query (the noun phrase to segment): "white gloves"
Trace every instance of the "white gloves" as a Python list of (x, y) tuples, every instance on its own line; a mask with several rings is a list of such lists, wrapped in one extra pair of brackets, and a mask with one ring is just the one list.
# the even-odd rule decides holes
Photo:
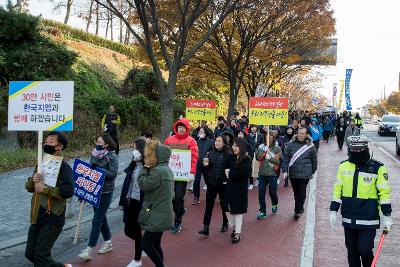
[(337, 212), (334, 211), (330, 211), (329, 220), (331, 226), (334, 230), (336, 224), (337, 218)]
[(391, 216), (386, 216), (382, 215), (382, 217), (384, 229), (386, 229), (388, 233), (390, 231), (393, 224), (393, 220), (392, 220)]

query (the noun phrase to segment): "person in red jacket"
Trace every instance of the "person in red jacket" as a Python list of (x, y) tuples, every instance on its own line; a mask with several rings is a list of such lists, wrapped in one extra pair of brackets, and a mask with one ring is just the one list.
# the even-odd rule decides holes
[[(168, 137), (165, 141), (165, 145), (167, 145), (174, 149), (178, 149), (191, 150), (191, 164), (190, 179), (193, 181), (196, 170), (196, 166), (198, 159), (198, 148), (197, 143), (194, 138), (190, 137), (190, 121), (184, 118), (180, 118), (173, 126), (174, 135)], [(182, 218), (186, 211), (184, 207), (184, 199), (186, 191), (187, 183), (186, 181), (175, 181), (175, 195), (173, 201), (173, 206), (175, 217), (174, 224), (172, 228), (172, 233), (180, 233), (182, 226)]]

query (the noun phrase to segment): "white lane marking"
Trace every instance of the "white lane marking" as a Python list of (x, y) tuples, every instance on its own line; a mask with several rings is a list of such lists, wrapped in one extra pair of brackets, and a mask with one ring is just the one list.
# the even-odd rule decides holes
[(383, 148), (378, 145), (373, 141), (371, 139), (367, 138), (370, 143), (376, 147), (390, 158), (395, 162), (399, 164), (400, 164), (400, 160), (399, 160)]
[(308, 199), (307, 213), (306, 220), (305, 232), (303, 241), (301, 258), (300, 267), (312, 267), (313, 265), (314, 246), (315, 228), (315, 213), (316, 193), (317, 191), (316, 186), (316, 182), (318, 175), (317, 171), (310, 183), (310, 189)]

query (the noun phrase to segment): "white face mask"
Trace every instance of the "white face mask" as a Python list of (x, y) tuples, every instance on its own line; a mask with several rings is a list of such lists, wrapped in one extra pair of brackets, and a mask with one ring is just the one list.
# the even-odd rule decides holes
[(206, 136), (206, 134), (204, 133), (200, 133), (197, 135), (201, 138), (205, 138)]
[(139, 151), (135, 149), (134, 149), (132, 153), (133, 155), (133, 160), (136, 161), (136, 162), (141, 160), (142, 158), (142, 157)]

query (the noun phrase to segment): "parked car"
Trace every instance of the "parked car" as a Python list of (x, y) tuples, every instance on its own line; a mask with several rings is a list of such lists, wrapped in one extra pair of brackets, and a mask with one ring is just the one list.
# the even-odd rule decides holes
[(396, 153), (399, 157), (400, 155), (400, 127), (398, 127), (396, 133), (396, 141), (395, 143), (396, 147)]
[(379, 125), (378, 134), (381, 136), (385, 134), (396, 134), (397, 129), (400, 125), (400, 116), (398, 115), (384, 115), (379, 121)]

